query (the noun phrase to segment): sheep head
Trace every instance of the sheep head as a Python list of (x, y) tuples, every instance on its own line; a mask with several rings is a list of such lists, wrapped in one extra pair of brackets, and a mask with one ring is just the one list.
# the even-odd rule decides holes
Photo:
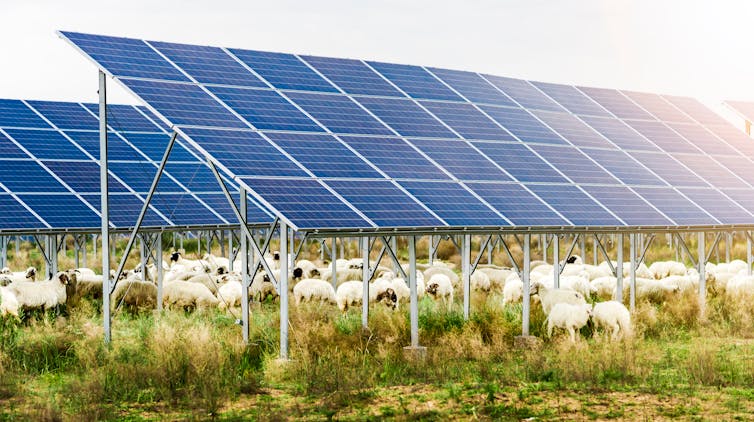
[(175, 252), (173, 252), (170, 257), (169, 260), (173, 262), (178, 262), (181, 258), (181, 253), (177, 251)]
[(439, 288), (439, 283), (435, 282), (428, 284), (425, 290), (426, 290), (427, 293), (433, 296), (436, 296), (438, 288)]
[(273, 255), (273, 259), (276, 261), (279, 261), (280, 259), (280, 255), (279, 251), (274, 251), (272, 255)]
[(69, 284), (70, 280), (70, 278), (68, 274), (64, 272), (58, 272), (55, 277), (61, 284), (65, 285)]
[(8, 267), (4, 267), (0, 270), (0, 274), (11, 274), (11, 269)]
[(315, 267), (312, 271), (311, 269), (310, 276), (312, 278), (316, 278), (321, 276), (321, 275), (320, 271), (316, 268)]
[(295, 268), (294, 268), (292, 273), (294, 279), (299, 279), (303, 277), (303, 271), (301, 268), (297, 267)]
[(12, 281), (10, 278), (6, 277), (0, 276), (0, 287), (4, 287), (9, 285)]
[(572, 264), (576, 263), (579, 258), (578, 256), (572, 255), (566, 261), (566, 263), (571, 264)]
[(228, 269), (224, 266), (219, 266), (216, 270), (216, 275), (223, 275), (228, 273)]
[(392, 288), (387, 288), (386, 290), (378, 294), (376, 298), (377, 302), (381, 302), (385, 304), (388, 308), (395, 309), (397, 305), (398, 300), (397, 295)]
[(542, 283), (538, 281), (536, 281), (530, 285), (530, 296), (536, 295), (539, 294), (539, 290), (543, 287)]

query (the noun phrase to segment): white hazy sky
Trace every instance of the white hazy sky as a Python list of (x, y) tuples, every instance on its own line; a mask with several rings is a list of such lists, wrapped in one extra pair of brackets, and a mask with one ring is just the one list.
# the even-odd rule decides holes
[[(725, 99), (754, 99), (754, 54), (754, 2), (745, 0), (591, 0), (405, 1), (322, 0), (316, 1), (270, 0), (265, 1), (197, 0), (98, 0), (0, 0), (0, 75), (0, 98), (15, 98), (96, 101), (96, 68), (54, 34), (59, 29), (170, 41), (375, 60), (453, 68), (559, 83), (609, 87), (694, 96), (710, 104)], [(135, 103), (134, 98), (111, 85), (110, 101)]]

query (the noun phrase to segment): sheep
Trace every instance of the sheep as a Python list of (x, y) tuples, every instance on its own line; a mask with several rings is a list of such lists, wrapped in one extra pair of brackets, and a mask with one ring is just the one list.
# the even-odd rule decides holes
[(662, 279), (668, 277), (672, 275), (682, 276), (686, 275), (687, 270), (684, 264), (679, 262), (673, 261), (657, 261), (652, 263), (649, 267), (649, 271), (653, 274), (655, 279)]
[[(664, 300), (666, 293), (674, 293), (680, 291), (680, 287), (673, 285), (668, 285), (660, 281), (653, 278), (642, 278), (636, 277), (636, 298), (645, 298), (651, 301), (660, 302)], [(624, 283), (624, 290), (626, 290), (630, 287), (628, 283)]]
[(210, 269), (210, 266), (208, 262), (201, 260), (191, 260), (184, 258), (181, 252), (177, 251), (171, 254), (169, 260), (171, 263), (171, 268), (180, 266), (186, 269), (198, 271), (199, 270), (205, 270)]
[(221, 285), (218, 289), (217, 298), (218, 296), (219, 301), (218, 305), (219, 309), (223, 310), (241, 305), (243, 291), (243, 287), (240, 281), (234, 278), (233, 278)]
[(436, 264), (424, 271), (423, 274), (425, 280), (430, 280), (433, 275), (438, 274), (443, 274), (447, 276), (451, 282), (452, 286), (456, 289), (461, 289), (460, 281), (460, 277), (451, 269), (445, 265), (438, 265)]
[(157, 288), (152, 282), (145, 282), (138, 280), (125, 280), (118, 283), (112, 295), (112, 306), (118, 306), (122, 303), (128, 308), (136, 312), (143, 310), (150, 310), (156, 308), (157, 300)]
[[(401, 278), (391, 277), (392, 281), (392, 287), (396, 294), (399, 302), (406, 302), (410, 301), (410, 288), (407, 280)], [(425, 293), (426, 288), (422, 273), (417, 271), (416, 281), (417, 285), (417, 299), (420, 300), (422, 299)]]
[(19, 306), (18, 301), (15, 295), (11, 290), (6, 287), (0, 287), (0, 316), (11, 315), (17, 318), (19, 317)]
[(369, 292), (370, 302), (385, 304), (389, 309), (396, 309), (399, 302), (399, 298), (394, 288), (394, 280), (398, 280), (405, 285), (402, 279), (384, 278), (378, 278), (372, 283), (371, 283)]
[[(340, 267), (336, 269), (336, 280), (337, 286), (347, 281), (362, 281), (363, 275), (363, 270), (361, 269)], [(332, 279), (332, 272), (331, 268), (327, 268), (320, 271), (322, 280), (331, 281)]]
[(217, 277), (210, 274), (202, 274), (196, 275), (185, 281), (188, 283), (197, 283), (202, 284), (208, 288), (213, 294), (217, 293), (219, 283)]
[(429, 278), (426, 288), (426, 292), (436, 300), (443, 300), (448, 309), (450, 309), (453, 303), (453, 296), (454, 290), (451, 279), (446, 274), (436, 273)]
[(754, 276), (747, 276), (749, 275), (741, 276), (737, 275), (728, 281), (726, 287), (726, 295), (733, 297), (750, 296), (754, 295)]
[(588, 280), (590, 281), (599, 278), (613, 275), (611, 271), (607, 268), (599, 266), (583, 264), (583, 270), (588, 273)]
[(485, 273), (488, 277), (490, 282), (490, 291), (498, 294), (502, 294), (505, 284), (505, 282), (508, 276), (513, 273), (511, 269), (499, 269), (488, 267), (478, 268), (477, 272), (478, 271)]
[(560, 278), (560, 287), (564, 289), (569, 289), (581, 293), (585, 297), (590, 297), (592, 293), (596, 292), (598, 290), (592, 286), (589, 281), (589, 276), (587, 272), (583, 272), (582, 274), (573, 276), (564, 276)]
[(617, 284), (617, 278), (612, 276), (605, 276), (603, 277), (599, 277), (595, 279), (590, 281), (590, 283), (598, 297), (612, 297), (615, 291)]
[(472, 291), (480, 291), (486, 293), (490, 291), (491, 287), (491, 283), (488, 275), (483, 272), (478, 272), (476, 271), (471, 274), (470, 281), (470, 286)]
[(623, 337), (631, 335), (631, 319), (629, 311), (621, 302), (615, 301), (600, 302), (595, 304), (592, 311), (592, 317), (596, 329), (603, 326), (607, 329), (611, 327), (612, 331), (611, 339), (617, 340), (620, 334)]
[(214, 270), (221, 268), (223, 268), (223, 273), (228, 271), (229, 266), (230, 268), (230, 263), (229, 259), (222, 257), (218, 257), (212, 254), (205, 254), (202, 258), (203, 261), (208, 263), (210, 267)]
[(164, 283), (163, 290), (163, 305), (168, 309), (175, 307), (187, 310), (201, 308), (217, 307), (219, 301), (204, 284), (196, 283), (189, 283), (177, 281)]
[(694, 278), (694, 277), (687, 275), (672, 275), (663, 278), (659, 281), (669, 287), (677, 287), (679, 292), (683, 292), (693, 290), (698, 287), (699, 281), (698, 277)]
[(586, 325), (592, 313), (592, 304), (581, 304), (557, 303), (552, 308), (547, 317), (547, 331), (548, 337), (552, 337), (553, 328), (557, 327), (568, 330), (571, 342), (575, 343), (576, 339), (575, 332)]
[(250, 298), (259, 302), (264, 302), (270, 296), (274, 302), (279, 296), (268, 274), (261, 272), (254, 277), (250, 287)]
[(311, 301), (323, 302), (325, 303), (336, 304), (335, 291), (331, 284), (323, 280), (315, 279), (304, 279), (297, 283), (293, 290), (293, 297), (297, 306), (304, 302)]
[(516, 273), (510, 275), (516, 277), (509, 277), (506, 281), (505, 285), (503, 289), (503, 304), (513, 303), (517, 303), (522, 300), (523, 294), (523, 283), (520, 279)]
[(20, 281), (15, 281), (6, 288), (17, 297), (19, 309), (51, 309), (65, 304), (70, 290), (69, 285), (75, 288), (75, 283), (66, 272), (59, 272), (50, 280), (40, 282)]
[(545, 315), (549, 315), (551, 310), (556, 304), (563, 303), (574, 305), (586, 304), (586, 300), (582, 294), (572, 290), (556, 288), (548, 288), (540, 282), (536, 282), (531, 285), (530, 295), (538, 295)]
[(312, 278), (316, 277), (320, 275), (320, 273), (315, 264), (308, 260), (304, 259), (297, 261), (295, 265), (302, 270), (302, 278)]
[(363, 291), (364, 283), (360, 281), (349, 281), (339, 285), (336, 294), (336, 301), (339, 309), (344, 312), (351, 306), (357, 306), (363, 304)]
[(5, 278), (10, 280), (11, 282), (16, 281), (34, 281), (36, 277), (37, 271), (34, 267), (29, 267), (24, 271), (16, 272), (12, 272), (9, 268), (5, 267), (0, 272)]

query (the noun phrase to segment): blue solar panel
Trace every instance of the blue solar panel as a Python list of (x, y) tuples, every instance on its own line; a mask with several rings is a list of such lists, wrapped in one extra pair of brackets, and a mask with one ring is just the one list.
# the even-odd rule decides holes
[(558, 144), (567, 145), (565, 141), (526, 111), (520, 108), (510, 108), (487, 106), (481, 106), (482, 110), (522, 141), (527, 142)]
[[(108, 199), (109, 201), (109, 213), (110, 221), (117, 228), (133, 227), (143, 206), (144, 202), (132, 194), (111, 194)], [(162, 227), (170, 225), (166, 221), (150, 208), (145, 215), (143, 222), (143, 227)], [(85, 201), (97, 210), (101, 210), (101, 198), (99, 194), (96, 195), (82, 195)]]
[(714, 189), (694, 188), (681, 188), (680, 191), (719, 220), (721, 224), (750, 224), (754, 223), (754, 217), (740, 206), (730, 200)]
[(663, 95), (663, 98), (667, 100), (699, 123), (707, 125), (725, 125), (729, 123), (717, 114), (712, 111), (697, 100), (692, 98), (677, 96)]
[(693, 121), (690, 118), (660, 96), (656, 94), (628, 91), (621, 91), (628, 97), (647, 111), (659, 120), (666, 122), (678, 122), (689, 123)]
[(422, 105), (463, 137), (467, 139), (490, 140), (503, 140), (514, 141), (515, 139), (492, 120), (479, 111), (472, 104), (438, 102), (422, 101)]
[(51, 195), (19, 195), (19, 198), (52, 226), (57, 228), (61, 227), (72, 228), (85, 228), (98, 227), (101, 221), (100, 217), (78, 198), (71, 194), (49, 196)]
[[(163, 133), (124, 133), (123, 136), (150, 159), (157, 162), (161, 161), (170, 139), (170, 135)], [(197, 158), (188, 151), (182, 144), (177, 141), (172, 148), (168, 161), (171, 162), (198, 162)], [(110, 159), (114, 160), (123, 159), (142, 159), (141, 156), (133, 155), (129, 157), (117, 153), (115, 154), (111, 153)], [(119, 144), (120, 139), (111, 135), (108, 140), (109, 151), (113, 145), (113, 141)], [(86, 148), (94, 154), (98, 154), (98, 143), (95, 150)]]
[(60, 32), (88, 55), (114, 75), (122, 77), (133, 77), (180, 81), (189, 81), (182, 73), (141, 40), (67, 32)]
[(482, 202), (460, 185), (452, 182), (431, 182), (401, 181), (401, 185), (447, 223), (452, 226), (509, 226), (507, 222), (501, 218)]
[(241, 180), (300, 229), (323, 228), (368, 228), (372, 226), (346, 205), (337, 197), (316, 181), (309, 179), (271, 179), (245, 178)]
[(505, 106), (514, 107), (518, 106), (512, 100), (478, 74), (470, 72), (435, 68), (429, 68), (429, 70), (446, 83), (471, 102), (478, 103)]
[(315, 68), (323, 75), (341, 88), (346, 93), (353, 94), (400, 97), (406, 97), (383, 78), (359, 60), (333, 58), (310, 56), (301, 56), (301, 58)]
[(673, 186), (708, 186), (708, 184), (692, 173), (669, 155), (662, 153), (636, 152), (630, 152), (629, 154), (639, 161), (663, 179)]
[(427, 140), (416, 140), (410, 141), (419, 148), (428, 156), (447, 170), (461, 180), (511, 181), (510, 177), (498, 169), (494, 164), (465, 142), (454, 140), (449, 141)]
[(697, 124), (688, 124), (668, 123), (669, 126), (694, 145), (708, 154), (720, 154), (739, 155), (739, 152), (717, 137), (702, 126)]
[(394, 130), (404, 136), (423, 137), (456, 138), (456, 136), (433, 117), (410, 100), (406, 99), (393, 99), (364, 97), (360, 97), (356, 100), (363, 105)]
[(0, 208), (2, 211), (0, 214), (0, 229), (42, 229), (47, 227), (14, 198), (10, 194), (0, 193)]
[(619, 181), (598, 166), (585, 155), (573, 147), (548, 146), (542, 145), (534, 145), (531, 147), (568, 177), (576, 183), (611, 184), (619, 184)]
[(659, 151), (659, 148), (647, 140), (640, 134), (632, 129), (620, 120), (613, 118), (607, 118), (584, 116), (580, 116), (583, 120), (598, 132), (622, 149), (629, 150)]
[(30, 157), (19, 147), (4, 135), (0, 132), (0, 157), (4, 159), (13, 158), (21, 158), (25, 159)]
[(524, 145), (519, 143), (514, 144), (504, 143), (482, 142), (474, 142), (474, 145), (519, 181), (524, 182), (561, 183), (567, 183), (569, 182), (551, 166)]
[(509, 97), (513, 99), (522, 107), (529, 109), (556, 111), (560, 112), (565, 111), (562, 107), (541, 92), (527, 81), (518, 79), (489, 75), (482, 75), (489, 81), (503, 91)]
[(598, 149), (582, 149), (582, 152), (593, 159), (625, 184), (634, 185), (667, 186), (665, 182), (643, 167), (640, 163), (623, 151), (610, 151)]
[(229, 51), (276, 88), (307, 91), (337, 92), (336, 88), (320, 76), (294, 55), (288, 54), (236, 49), (230, 49)]
[[(157, 126), (133, 107), (129, 105), (107, 104), (107, 123), (112, 129), (121, 132), (161, 132), (161, 128)], [(99, 117), (99, 104), (82, 104), (93, 113)]]
[[(157, 167), (151, 163), (139, 162), (121, 163), (123, 162), (111, 162), (108, 167), (111, 173), (117, 176), (138, 193), (148, 193), (157, 171)], [(157, 187), (157, 192), (184, 192), (184, 190), (168, 177), (163, 174)]]
[(711, 160), (709, 156), (698, 154), (674, 154), (675, 158), (691, 170), (710, 183), (714, 186), (720, 188), (742, 188), (749, 186), (728, 170)]
[(369, 65), (413, 98), (458, 101), (463, 101), (460, 97), (436, 78), (421, 67), (408, 65), (373, 62), (369, 61)]
[(580, 115), (585, 115), (609, 117), (609, 113), (605, 111), (602, 107), (573, 86), (531, 81), (531, 83), (537, 87), (572, 113)]
[(189, 84), (182, 84), (135, 80), (123, 80), (123, 83), (137, 95), (159, 110), (163, 115), (175, 125), (241, 128), (248, 127), (245, 124), (198, 86)]
[(717, 155), (713, 158), (727, 169), (727, 170), (741, 178), (754, 187), (754, 172), (752, 172), (752, 162), (740, 156), (723, 156)]
[(166, 132), (170, 132), (170, 127), (166, 124), (156, 115), (154, 113), (144, 106), (140, 106), (136, 105), (135, 108), (156, 124), (159, 128)]
[[(208, 206), (226, 219), (229, 223), (237, 223), (238, 219), (229, 204), (224, 194), (198, 194), (197, 196)], [(273, 219), (259, 207), (259, 206), (250, 196), (247, 201), (247, 222), (250, 224), (258, 224), (271, 223)], [(240, 209), (238, 192), (233, 195), (236, 206)]]
[(699, 151), (696, 148), (676, 133), (660, 122), (652, 121), (627, 121), (628, 124), (665, 151), (673, 153), (696, 153)]
[(303, 93), (291, 92), (286, 95), (318, 121), (334, 133), (351, 134), (392, 135), (391, 131), (347, 96), (327, 94)]
[(19, 100), (12, 100), (2, 99), (0, 102), (0, 127), (13, 127), (36, 128), (50, 128), (50, 125), (46, 122)]
[(85, 160), (90, 159), (86, 155), (63, 136), (59, 132), (46, 130), (38, 130), (6, 129), (7, 134), (38, 158), (43, 159), (62, 159)]
[(620, 118), (648, 120), (656, 120), (649, 114), (626, 97), (619, 91), (611, 89), (582, 87), (577, 87), (583, 92), (616, 116)]
[(736, 202), (741, 205), (748, 210), (754, 210), (754, 191), (750, 188), (745, 189), (727, 189), (723, 190), (723, 193)]
[(541, 185), (531, 184), (526, 186), (546, 202), (556, 209), (576, 226), (621, 226), (624, 225), (596, 202), (576, 187), (571, 185)]
[[(199, 129), (185, 129), (185, 134), (200, 145), (209, 154), (215, 157), (231, 172), (236, 175), (263, 176), (291, 176), (306, 177), (306, 173), (302, 170), (292, 161), (259, 135), (253, 132), (243, 131), (230, 131)], [(254, 151), (254, 154), (241, 154), (241, 151)]]
[(336, 191), (377, 225), (384, 227), (435, 227), (445, 225), (404, 192), (388, 181), (358, 180), (338, 181), (327, 181), (328, 185)]
[(533, 113), (553, 130), (578, 147), (591, 147), (616, 149), (616, 147), (595, 131), (571, 114), (539, 111), (533, 111)]
[(641, 198), (627, 188), (616, 186), (605, 187), (603, 186), (584, 186), (584, 188), (589, 194), (623, 220), (627, 225), (644, 226), (663, 226), (674, 225), (674, 223), (665, 217)]
[(719, 137), (745, 155), (749, 157), (754, 157), (754, 143), (745, 133), (726, 123), (723, 125), (708, 125), (707, 128)]
[(707, 214), (699, 207), (670, 187), (654, 188), (641, 188), (633, 188), (638, 194), (647, 200), (679, 225), (711, 225), (717, 223), (715, 219)]
[(150, 41), (149, 43), (193, 78), (200, 83), (227, 85), (261, 87), (267, 87), (267, 85), (221, 49), (216, 47), (190, 45)]
[[(142, 156), (113, 132), (109, 132), (108, 137), (108, 160), (145, 160)], [(72, 139), (82, 148), (98, 160), (99, 158), (99, 132), (66, 131), (66, 135)], [(86, 156), (81, 159), (87, 159)]]
[(268, 133), (266, 135), (318, 177), (336, 177), (383, 178), (380, 174), (345, 146), (329, 135), (278, 133)]
[(191, 192), (195, 193), (200, 192), (216, 192), (220, 190), (218, 182), (213, 173), (207, 165), (203, 164), (184, 164), (168, 163), (165, 169), (168, 173)]
[[(48, 161), (44, 164), (69, 186), (78, 193), (96, 193), (100, 192), (100, 166), (96, 163), (91, 161), (85, 162), (64, 162)], [(110, 175), (109, 178), (109, 190), (114, 193), (123, 192), (127, 192), (128, 189)]]
[[(156, 193), (152, 199), (152, 204), (163, 213), (176, 225), (194, 226), (207, 225), (217, 225), (228, 224), (189, 194), (166, 194)], [(237, 220), (232, 222), (237, 224)]]
[(262, 130), (286, 130), (324, 132), (319, 126), (287, 100), (279, 94), (271, 90), (248, 89), (221, 87), (209, 87), (210, 91), (232, 108), (256, 128)]
[(377, 166), (391, 178), (402, 179), (449, 180), (449, 177), (434, 164), (418, 152), (403, 139), (387, 138), (345, 136), (340, 138), (368, 160)]
[(11, 191), (15, 193), (24, 192), (44, 193), (47, 192), (68, 192), (63, 185), (62, 185), (42, 167), (38, 163), (31, 161), (3, 161), (0, 167), (0, 182), (4, 185)]
[(521, 226), (567, 226), (572, 225), (549, 208), (544, 202), (525, 189), (522, 185), (516, 184), (488, 183), (469, 183), (468, 186), (500, 212), (514, 224)]
[(83, 107), (76, 103), (44, 101), (28, 101), (29, 105), (43, 115), (57, 127), (62, 130), (66, 130), (70, 129), (77, 130), (98, 130), (99, 126), (99, 121)]

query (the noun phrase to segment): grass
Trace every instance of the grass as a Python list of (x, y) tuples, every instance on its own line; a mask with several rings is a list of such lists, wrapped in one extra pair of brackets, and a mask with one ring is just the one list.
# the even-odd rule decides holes
[[(706, 321), (699, 321), (695, 294), (662, 303), (640, 302), (633, 316), (636, 337), (615, 343), (592, 337), (586, 328), (581, 334), (589, 337), (571, 345), (562, 335), (545, 341), (539, 350), (514, 350), (513, 338), (521, 332), (520, 305), (503, 307), (499, 297), (475, 298), (470, 319), (465, 321), (458, 304), (450, 311), (426, 298), (420, 304), (420, 340), (428, 348), (425, 360), (416, 360), (403, 352), (410, 339), (407, 306), (394, 313), (380, 307), (371, 307), (369, 330), (362, 330), (360, 308), (342, 314), (332, 307), (304, 306), (290, 309), (290, 361), (277, 360), (279, 319), (276, 302), (251, 307), (251, 345), (244, 345), (235, 318), (215, 310), (193, 313), (173, 312), (133, 315), (118, 312), (113, 321), (113, 344), (103, 345), (102, 320), (94, 305), (84, 301), (64, 316), (42, 315), (20, 323), (7, 319), (0, 321), (0, 420), (122, 420), (201, 419), (237, 420), (326, 419), (356, 420), (539, 419), (747, 419), (754, 411), (754, 304), (713, 296), (708, 300)], [(543, 339), (543, 316), (538, 306), (533, 306), (531, 333)]]

